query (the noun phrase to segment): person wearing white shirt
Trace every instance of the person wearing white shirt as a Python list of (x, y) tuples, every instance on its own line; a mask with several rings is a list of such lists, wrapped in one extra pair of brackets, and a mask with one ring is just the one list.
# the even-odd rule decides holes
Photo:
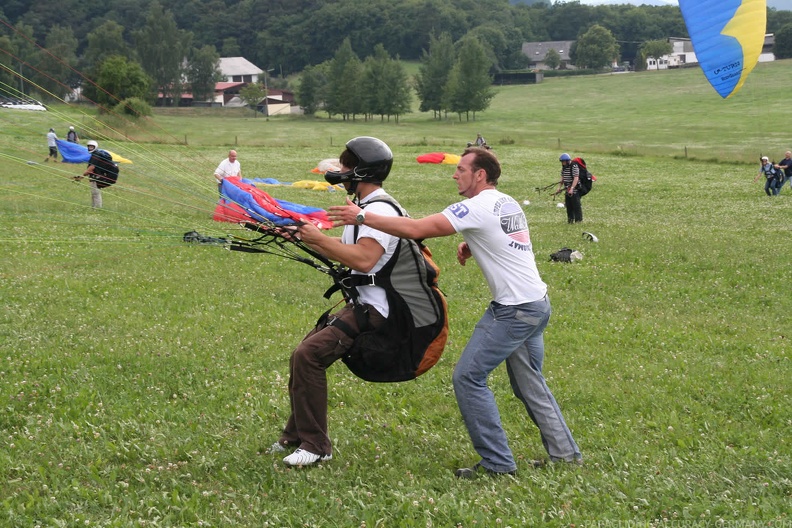
[(218, 185), (218, 189), (221, 193), (222, 185), (222, 180), (227, 177), (242, 177), (241, 165), (237, 158), (237, 152), (233, 149), (229, 151), (227, 158), (222, 160), (214, 172), (214, 176)]
[[(453, 176), (459, 194), (466, 199), (449, 206), (441, 212), (420, 219), (386, 216), (365, 212), (363, 224), (401, 238), (422, 239), (460, 234), (464, 241), (457, 247), (457, 260), (462, 265), (474, 257), (488, 285), (493, 299), (477, 324), (454, 369), (453, 384), (458, 405), (473, 445), (482, 459), (472, 466), (455, 470), (458, 478), (472, 478), (481, 473), (496, 475), (513, 474), (518, 467), (507, 440), (493, 392), (487, 385), (487, 377), (499, 365), (505, 361), (512, 390), (538, 428), (542, 442), (551, 462), (583, 463), (581, 453), (543, 376), (544, 343), (543, 334), (552, 313), (546, 285), (540, 277), (532, 248), (527, 219), (521, 207), (512, 197), (497, 190), (501, 170), (499, 161), (491, 151), (478, 147), (471, 147), (465, 150)], [(360, 213), (359, 206), (349, 201), (347, 205), (330, 207), (329, 214), (335, 225), (352, 225)], [(532, 460), (533, 467), (544, 465), (547, 459)]]

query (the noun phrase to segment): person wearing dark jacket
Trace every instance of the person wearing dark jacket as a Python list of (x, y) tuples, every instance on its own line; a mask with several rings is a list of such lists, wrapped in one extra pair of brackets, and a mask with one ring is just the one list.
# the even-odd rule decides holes
[(564, 204), (567, 212), (568, 223), (573, 223), (582, 222), (583, 218), (581, 199), (578, 188), (580, 174), (578, 164), (574, 162), (568, 153), (564, 153), (558, 158), (562, 165), (561, 172), (561, 178), (557, 192), (561, 193), (563, 188), (565, 200)]

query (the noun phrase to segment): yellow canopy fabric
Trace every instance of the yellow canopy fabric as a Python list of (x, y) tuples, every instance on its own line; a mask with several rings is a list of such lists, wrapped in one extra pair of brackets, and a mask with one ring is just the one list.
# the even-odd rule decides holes
[(134, 163), (132, 161), (117, 154), (106, 149), (103, 150), (105, 150), (110, 154), (114, 162), (121, 163), (126, 163), (130, 164)]

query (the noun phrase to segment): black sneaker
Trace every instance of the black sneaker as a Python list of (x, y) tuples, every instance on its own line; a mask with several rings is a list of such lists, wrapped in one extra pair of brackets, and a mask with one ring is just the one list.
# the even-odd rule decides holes
[(455, 471), (455, 477), (462, 479), (474, 479), (480, 474), (484, 474), (490, 476), (515, 475), (517, 471), (499, 472), (486, 468), (479, 463), (476, 463), (475, 465), (469, 468), (460, 468)]

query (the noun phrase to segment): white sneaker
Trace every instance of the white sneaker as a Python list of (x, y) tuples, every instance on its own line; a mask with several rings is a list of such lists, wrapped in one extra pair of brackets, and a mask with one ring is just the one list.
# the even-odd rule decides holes
[(320, 462), (328, 461), (332, 459), (332, 454), (320, 455), (312, 453), (303, 449), (297, 449), (295, 452), (283, 458), (283, 462), (287, 465), (292, 466), (302, 466), (311, 465)]

